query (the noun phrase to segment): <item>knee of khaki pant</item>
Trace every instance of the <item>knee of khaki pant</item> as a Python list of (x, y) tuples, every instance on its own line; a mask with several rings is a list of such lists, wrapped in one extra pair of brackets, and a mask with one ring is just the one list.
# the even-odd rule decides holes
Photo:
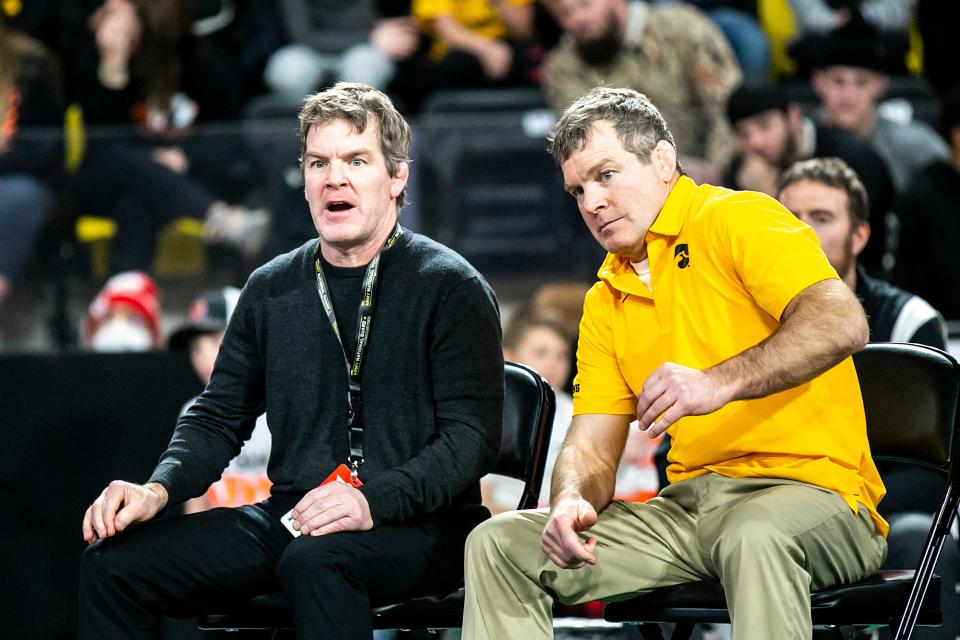
[[(511, 557), (511, 549), (503, 544), (506, 542), (518, 542), (518, 538), (528, 538), (521, 533), (529, 527), (529, 522), (518, 512), (513, 511), (499, 514), (477, 526), (468, 536), (465, 547), (467, 574), (471, 565), (484, 564), (491, 559), (494, 564), (498, 562), (497, 558)], [(539, 541), (532, 547), (522, 544), (516, 544), (517, 551), (528, 554), (539, 552)]]

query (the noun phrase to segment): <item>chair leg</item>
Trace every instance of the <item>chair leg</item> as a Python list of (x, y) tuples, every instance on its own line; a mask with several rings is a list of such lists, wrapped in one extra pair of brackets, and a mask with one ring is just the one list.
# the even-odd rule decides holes
[(677, 623), (674, 628), (671, 640), (689, 640), (693, 633), (694, 627), (694, 623)]
[(653, 623), (642, 623), (632, 628), (634, 628), (644, 640), (664, 640), (660, 625)]

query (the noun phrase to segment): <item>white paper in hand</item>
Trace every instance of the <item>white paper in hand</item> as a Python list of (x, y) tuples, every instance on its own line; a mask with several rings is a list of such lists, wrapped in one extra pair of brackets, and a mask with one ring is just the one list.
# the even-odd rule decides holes
[(281, 517), (281, 522), (286, 529), (292, 534), (294, 538), (301, 536), (301, 532), (293, 527), (293, 511), (292, 509)]

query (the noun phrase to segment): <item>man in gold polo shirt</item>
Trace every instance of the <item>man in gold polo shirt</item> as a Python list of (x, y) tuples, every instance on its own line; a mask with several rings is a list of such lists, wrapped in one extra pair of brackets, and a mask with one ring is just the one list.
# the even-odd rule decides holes
[[(850, 355), (867, 343), (868, 329), (860, 304), (827, 261), (812, 230), (769, 196), (696, 184), (681, 172), (671, 132), (653, 104), (633, 90), (597, 88), (571, 105), (551, 134), (551, 150), (593, 236), (609, 252), (585, 301), (579, 341), (574, 417), (552, 477), (550, 510), (505, 513), (476, 528), (467, 545), (464, 639), (550, 638), (552, 595), (566, 603), (615, 598), (686, 581), (719, 580), (724, 586), (736, 640), (811, 637), (809, 591), (863, 578), (878, 568), (886, 553), (886, 524), (875, 509), (885, 491), (870, 455), (859, 385)], [(631, 420), (652, 437), (667, 431), (672, 439), (668, 488), (645, 504), (612, 501), (615, 474)]]

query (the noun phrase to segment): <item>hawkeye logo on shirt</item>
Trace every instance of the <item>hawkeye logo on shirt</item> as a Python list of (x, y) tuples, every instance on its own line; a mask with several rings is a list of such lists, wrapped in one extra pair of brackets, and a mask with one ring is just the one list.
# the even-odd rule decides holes
[(675, 248), (674, 256), (677, 267), (681, 269), (684, 269), (688, 267), (690, 263), (689, 253), (687, 244), (678, 244)]

